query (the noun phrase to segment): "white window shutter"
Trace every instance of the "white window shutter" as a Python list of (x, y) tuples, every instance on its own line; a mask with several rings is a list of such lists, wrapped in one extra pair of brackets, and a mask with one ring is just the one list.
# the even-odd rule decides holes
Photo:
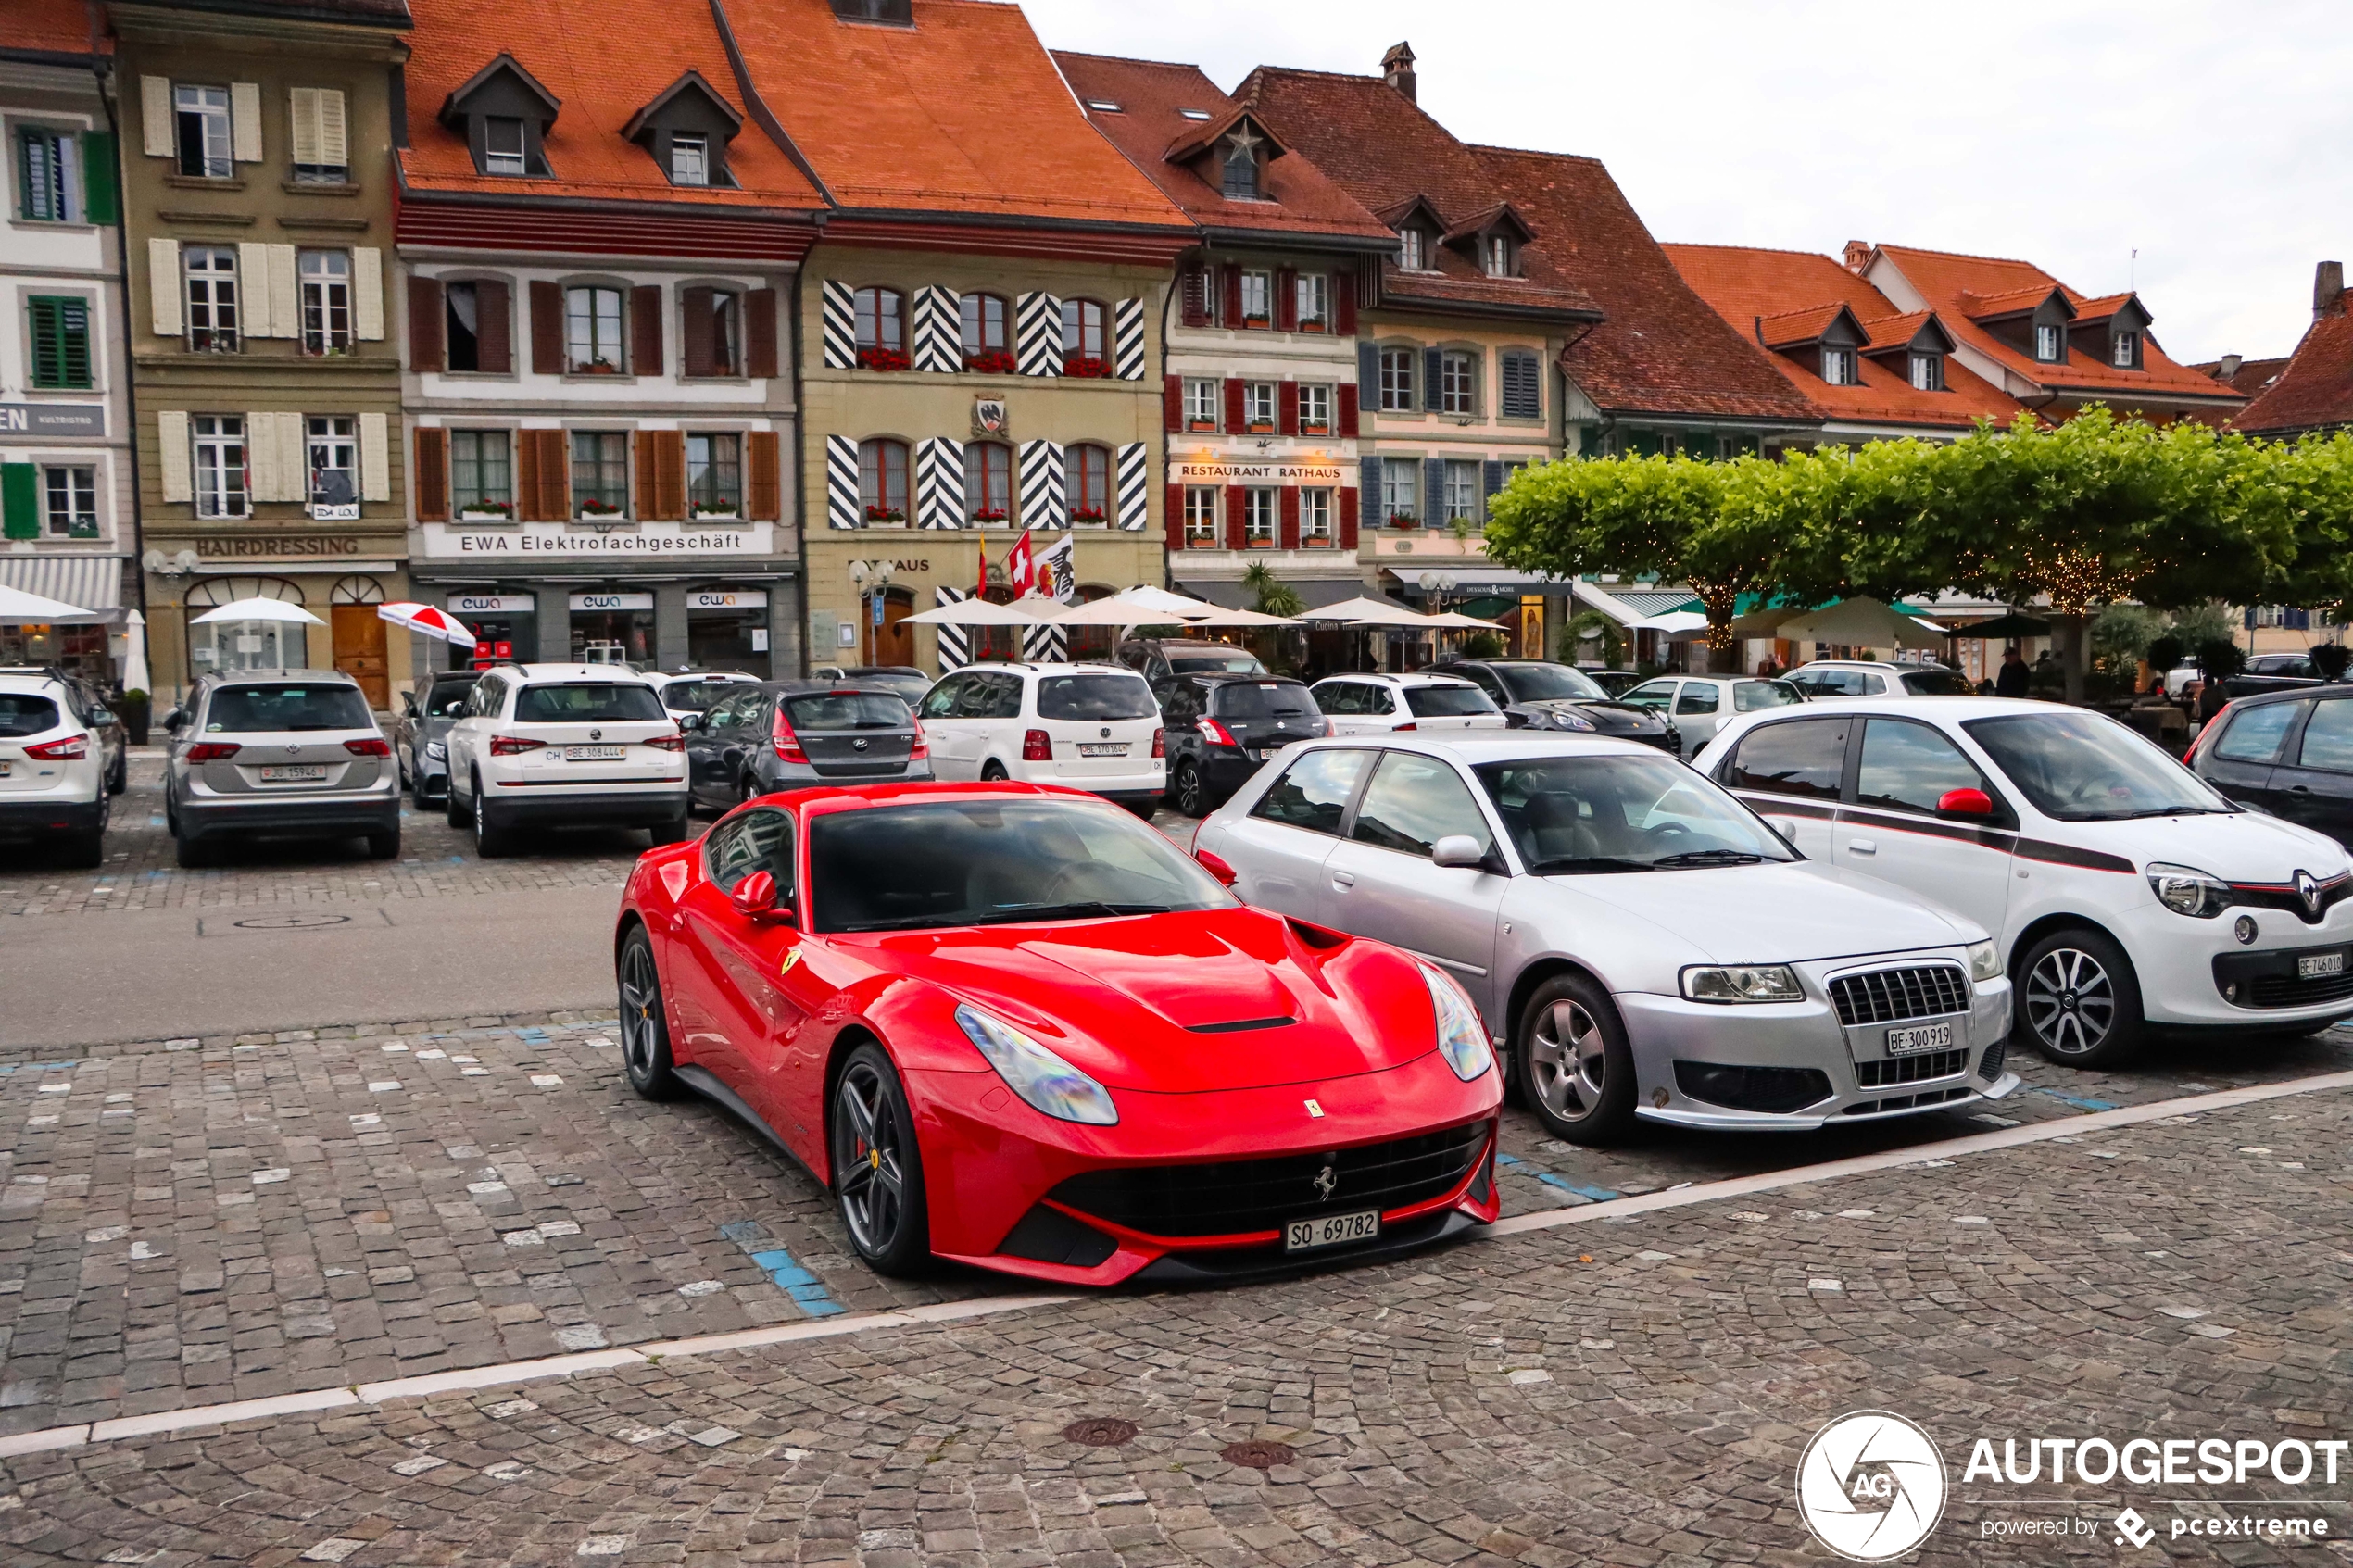
[(269, 271), (268, 245), (260, 242), (243, 242), (238, 245), (238, 299), (240, 330), (245, 337), (262, 338), (273, 335), (269, 308)]
[(189, 416), (185, 410), (158, 410), (157, 415), (158, 457), (162, 498), (166, 503), (187, 503), (193, 501), (192, 463)]
[(232, 110), (232, 143), (233, 161), (248, 163), (264, 161), (259, 84), (251, 82), (233, 82), (231, 86)]
[(277, 434), (272, 413), (255, 411), (245, 416), (250, 499), (256, 502), (274, 502), (283, 498), (279, 472)]
[(357, 338), (365, 341), (380, 341), (385, 336), (381, 249), (374, 247), (355, 247), (352, 253), (352, 275), (354, 328)]
[(178, 337), (184, 332), (179, 241), (151, 236), (148, 242), (151, 304), (154, 334), (160, 337)]
[(295, 87), (290, 90), (290, 124), (293, 162), (297, 165), (315, 165), (323, 161), (320, 154), (320, 89)]
[(271, 336), (283, 338), (300, 336), (300, 315), (296, 247), (292, 245), (269, 244), (266, 247), (268, 255), (268, 314)]
[(157, 76), (142, 76), (140, 80), (142, 132), (144, 151), (147, 157), (170, 158), (175, 155), (175, 130), (172, 104), (171, 85), (168, 78)]
[(283, 499), (298, 503), (309, 501), (308, 470), (305, 419), (300, 413), (280, 412), (272, 416), (275, 422), (278, 445), (277, 458)]
[(390, 500), (387, 415), (381, 411), (362, 412), (359, 419), (361, 495), (363, 501), (379, 502)]
[(340, 89), (321, 89), (318, 91), (319, 113), (319, 162), (324, 166), (347, 168), (349, 163), (346, 97)]

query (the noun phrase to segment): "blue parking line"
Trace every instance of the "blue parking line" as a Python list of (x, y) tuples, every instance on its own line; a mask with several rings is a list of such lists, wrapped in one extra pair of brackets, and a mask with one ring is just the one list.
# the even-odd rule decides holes
[(1551, 1173), (1539, 1173), (1538, 1179), (1545, 1184), (1580, 1198), (1588, 1201), (1599, 1202), (1617, 1198), (1622, 1196), (1619, 1192), (1593, 1185), (1575, 1184)]
[(0, 1074), (15, 1073), (19, 1072), (35, 1073), (73, 1068), (79, 1064), (78, 1060), (30, 1063), (0, 1064)]
[(2068, 1105), (2085, 1111), (2102, 1111), (2118, 1109), (2117, 1103), (2100, 1099), (2070, 1096), (2052, 1088), (2035, 1085), (2034, 1092), (2057, 1100)]
[(769, 1240), (766, 1231), (756, 1221), (731, 1222), (719, 1227), (722, 1236), (744, 1248), (752, 1261), (768, 1273), (773, 1283), (785, 1292), (807, 1316), (824, 1317), (843, 1313), (847, 1308), (833, 1299), (818, 1277), (799, 1263), (786, 1248), (772, 1246), (754, 1248), (754, 1243)]

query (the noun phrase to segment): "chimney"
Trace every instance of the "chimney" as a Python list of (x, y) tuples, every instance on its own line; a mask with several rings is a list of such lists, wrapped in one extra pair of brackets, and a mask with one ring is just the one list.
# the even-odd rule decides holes
[(2345, 279), (2343, 262), (2334, 260), (2323, 260), (2317, 264), (2314, 289), (2314, 316), (2316, 320), (2344, 314)]
[(2226, 383), (2232, 382), (2243, 365), (2243, 356), (2233, 353), (2222, 356), (2219, 361), (2214, 379)]
[(1844, 246), (1843, 257), (1845, 268), (1860, 276), (1869, 262), (1872, 248), (1869, 243), (1858, 240), (1850, 240)]
[(1382, 70), (1386, 82), (1410, 101), (1416, 101), (1416, 80), (1414, 67), (1416, 57), (1408, 43), (1402, 42), (1386, 52), (1382, 61)]

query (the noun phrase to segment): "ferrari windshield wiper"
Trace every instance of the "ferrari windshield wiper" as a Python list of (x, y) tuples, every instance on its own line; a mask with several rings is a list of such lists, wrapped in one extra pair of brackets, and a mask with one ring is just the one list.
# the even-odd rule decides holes
[(1661, 858), (1654, 863), (1659, 867), (1693, 867), (1761, 863), (1766, 858), (1756, 853), (1724, 849), (1710, 849), (1683, 852)]
[(2110, 816), (2103, 820), (2130, 820), (2206, 814), (2230, 814), (2219, 809), (2192, 806), (2173, 806), (2140, 809)]
[(1566, 857), (1537, 861), (1529, 868), (1532, 874), (1589, 872), (1647, 872), (1655, 869), (1651, 862), (1607, 857)]
[(973, 916), (963, 923), (982, 924), (1051, 921), (1059, 919), (1118, 917), (1169, 912), (1176, 906), (1154, 903), (1117, 903), (1093, 900), (1051, 904), (1012, 906)]

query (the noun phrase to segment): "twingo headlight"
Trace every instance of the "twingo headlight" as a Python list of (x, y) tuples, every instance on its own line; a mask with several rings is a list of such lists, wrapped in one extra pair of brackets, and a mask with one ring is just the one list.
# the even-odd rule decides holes
[(1015, 1094), (1038, 1111), (1056, 1119), (1092, 1125), (1114, 1125), (1118, 1122), (1118, 1113), (1104, 1087), (1020, 1030), (969, 1005), (960, 1005), (953, 1015), (962, 1030)]
[(445, 743), (438, 740), (428, 742), (425, 749), (428, 758), (436, 760), (446, 760), (447, 751)]
[(2198, 919), (2212, 919), (2233, 901), (2230, 885), (2208, 872), (2180, 865), (2154, 861), (2145, 867), (2145, 876), (2159, 903), (2177, 913)]
[(1989, 981), (1999, 977), (2003, 972), (1998, 946), (1991, 940), (1969, 945), (1966, 950), (1972, 981), (1979, 982)]
[(1683, 995), (1691, 1000), (1712, 1003), (1781, 1003), (1804, 1000), (1804, 991), (1793, 971), (1785, 966), (1739, 966), (1687, 968), (1680, 972)]
[(1419, 966), (1434, 1005), (1438, 1047), (1458, 1078), (1466, 1082), (1477, 1081), (1494, 1064), (1491, 1049), (1474, 1006), (1456, 983), (1427, 963)]

